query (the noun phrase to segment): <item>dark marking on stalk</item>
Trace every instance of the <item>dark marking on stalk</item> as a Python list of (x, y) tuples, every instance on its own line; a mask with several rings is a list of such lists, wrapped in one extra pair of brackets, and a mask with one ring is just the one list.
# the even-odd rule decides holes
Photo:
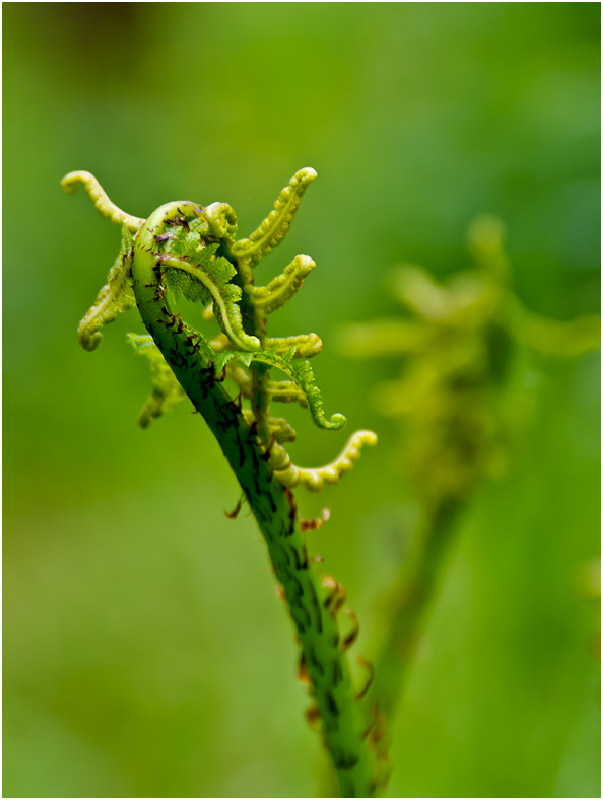
[(254, 512), (257, 519), (261, 521), (268, 521), (271, 519), (271, 515), (266, 512), (262, 506), (256, 508)]
[(291, 614), (297, 627), (299, 634), (303, 636), (307, 631), (308, 629), (306, 625), (292, 609)]
[(338, 756), (334, 763), (338, 769), (342, 769), (347, 770), (353, 768), (358, 762), (360, 756), (354, 755), (347, 756)]
[(295, 547), (291, 547), (290, 550), (293, 555), (295, 563), (296, 569), (300, 571), (308, 569), (309, 567), (307, 560), (303, 560), (301, 555)]
[(320, 609), (320, 604), (316, 590), (316, 589), (312, 580), (309, 584), (311, 592), (313, 605), (316, 611), (316, 624), (318, 633), (321, 634), (323, 633), (323, 629), (322, 616)]
[(334, 717), (339, 717), (340, 713), (334, 698), (331, 691), (325, 692), (325, 697), (329, 711)]
[(172, 239), (176, 238), (175, 234), (167, 232), (167, 233), (162, 234), (158, 234), (153, 237), (157, 242), (165, 242), (171, 239)]
[(288, 536), (292, 534), (294, 530), (297, 517), (297, 505), (293, 495), (291, 491), (286, 487), (284, 487), (285, 496), (289, 505), (289, 511), (288, 515), (289, 519), (289, 530), (286, 535)]
[(245, 462), (247, 455), (246, 448), (242, 440), (241, 434), (239, 428), (237, 428), (236, 433), (237, 443), (239, 455), (239, 467), (242, 468)]
[(341, 681), (343, 677), (341, 665), (339, 660), (334, 660), (332, 664), (332, 682), (334, 686), (337, 686)]
[[(298, 594), (297, 600), (301, 600), (304, 596), (304, 589), (302, 584), (299, 580), (295, 575), (289, 575), (289, 579), (295, 584)], [(305, 608), (303, 609), (308, 616), (308, 625), (312, 624), (311, 623), (311, 619), (309, 614)], [(287, 562), (290, 567), (290, 560), (287, 552), (283, 547), (283, 551), (287, 554)]]
[(170, 347), (169, 354), (169, 362), (174, 366), (181, 369), (186, 367), (187, 363), (183, 355), (174, 347)]
[(314, 650), (311, 645), (306, 645), (305, 652), (307, 653), (309, 661), (320, 675), (323, 677), (325, 676), (325, 671), (324, 667), (317, 658)]
[(270, 505), (272, 512), (272, 513), (276, 513), (277, 509), (277, 507), (271, 492), (268, 492), (267, 495)]
[(197, 351), (198, 347), (195, 343), (193, 335), (187, 334), (185, 341), (185, 345), (187, 349), (192, 355)]
[[(199, 374), (201, 378), (201, 382), (202, 396), (203, 400), (207, 399), (209, 393), (215, 384), (215, 374), (213, 364), (208, 367), (204, 367), (199, 370)], [(225, 431), (227, 426), (219, 429)], [(222, 407), (220, 407), (220, 412), (223, 413)], [(216, 423), (218, 426), (218, 421)]]

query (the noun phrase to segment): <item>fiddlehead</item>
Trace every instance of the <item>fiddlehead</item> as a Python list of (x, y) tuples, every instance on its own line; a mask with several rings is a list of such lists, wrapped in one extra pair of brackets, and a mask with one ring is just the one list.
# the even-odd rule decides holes
[[(315, 264), (306, 256), (298, 257), (282, 275), (262, 290), (254, 291), (252, 266), (281, 241), (315, 171), (307, 169), (297, 173), (278, 199), (274, 210), (250, 238), (236, 243), (236, 216), (230, 206), (219, 202), (205, 207), (186, 202), (168, 203), (137, 224), (136, 234), (124, 249), (131, 271), (124, 270), (149, 337), (129, 336), (134, 349), (150, 360), (154, 389), (138, 420), (143, 427), (186, 394), (216, 437), (238, 480), (265, 539), (274, 570), (294, 622), (323, 734), (345, 796), (373, 796), (381, 784), (362, 709), (358, 703), (343, 653), (355, 639), (356, 624), (346, 636), (339, 635), (337, 614), (344, 602), (340, 593), (334, 603), (330, 586), (322, 584), (311, 568), (295, 500), (286, 484), (334, 482), (351, 466), (361, 443), (377, 440), (371, 432), (357, 432), (333, 464), (314, 471), (319, 476), (291, 482), (291, 470), (313, 473), (290, 465), (282, 444), (294, 440), (296, 431), (284, 420), (270, 415), (271, 401), (294, 401), (308, 407), (318, 426), (339, 429), (346, 420), (340, 415), (324, 416), (322, 397), (307, 359), (319, 352), (322, 344), (315, 334), (278, 339), (266, 337), (267, 315), (298, 289)], [(221, 332), (209, 341), (171, 309), (171, 303), (181, 295), (205, 307), (211, 304), (213, 314)], [(233, 381), (239, 392), (234, 400), (223, 385), (226, 379)], [(274, 368), (286, 374), (288, 381), (274, 381), (268, 372)]]

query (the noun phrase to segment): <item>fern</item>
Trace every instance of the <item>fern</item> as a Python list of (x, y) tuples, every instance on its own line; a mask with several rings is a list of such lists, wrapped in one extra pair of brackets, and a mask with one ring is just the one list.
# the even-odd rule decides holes
[[(143, 221), (116, 208), (90, 173), (72, 173), (63, 180), (67, 192), (81, 181), (101, 214), (124, 224), (122, 252), (99, 299), (80, 324), (82, 345), (90, 350), (98, 344), (98, 328), (115, 317), (116, 313), (136, 303), (149, 336), (128, 336), (135, 352), (149, 360), (153, 390), (138, 419), (143, 428), (187, 395), (212, 430), (237, 477), (266, 542), (274, 572), (280, 584), (301, 645), (300, 678), (309, 684), (313, 704), (307, 717), (322, 720), (322, 735), (337, 774), (342, 796), (373, 796), (380, 791), (386, 777), (380, 762), (380, 722), (373, 709), (363, 704), (366, 689), (354, 690), (345, 654), (357, 634), (357, 624), (345, 637), (339, 632), (338, 613), (354, 616), (344, 604), (346, 592), (329, 576), (317, 575), (311, 566), (302, 532), (321, 525), (323, 520), (300, 520), (291, 487), (303, 485), (314, 491), (336, 481), (351, 468), (364, 443), (374, 443), (377, 437), (370, 430), (353, 433), (341, 454), (330, 464), (312, 469), (293, 466), (283, 445), (296, 439), (296, 432), (287, 421), (270, 413), (271, 402), (296, 402), (309, 409), (316, 425), (337, 431), (346, 421), (342, 415), (325, 416), (322, 396), (308, 359), (319, 353), (323, 344), (315, 333), (274, 339), (267, 336), (267, 314), (277, 309), (299, 289), (316, 264), (307, 256), (299, 256), (265, 287), (254, 287), (252, 268), (283, 239), (305, 191), (317, 174), (309, 168), (297, 172), (278, 197), (273, 210), (250, 238), (236, 241), (237, 221), (235, 212), (224, 202), (203, 207), (186, 201), (164, 204)], [(207, 339), (169, 305), (182, 296), (197, 305), (203, 318), (217, 322), (217, 335)], [(224, 385), (233, 383), (239, 394), (230, 397)], [(285, 374), (287, 380), (273, 380), (271, 370)]]

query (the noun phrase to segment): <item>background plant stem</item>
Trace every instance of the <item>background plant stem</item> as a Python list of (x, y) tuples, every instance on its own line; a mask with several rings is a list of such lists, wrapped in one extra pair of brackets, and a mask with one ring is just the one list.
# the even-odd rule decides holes
[(410, 567), (405, 565), (390, 596), (385, 614), (388, 622), (384, 639), (375, 662), (375, 679), (373, 696), (387, 719), (392, 719), (401, 700), (415, 655), (427, 612), (437, 590), (444, 562), (456, 529), (456, 521), (463, 505), (459, 500), (448, 499), (441, 501), (431, 513), (425, 512), (416, 537), (416, 544)]

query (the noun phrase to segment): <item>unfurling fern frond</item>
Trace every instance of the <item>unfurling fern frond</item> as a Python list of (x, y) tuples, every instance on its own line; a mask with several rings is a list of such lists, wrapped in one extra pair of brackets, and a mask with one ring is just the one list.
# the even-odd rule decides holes
[(108, 283), (101, 290), (95, 301), (80, 322), (78, 328), (78, 339), (83, 349), (90, 351), (95, 350), (100, 344), (103, 337), (99, 329), (114, 321), (120, 312), (126, 311), (136, 304), (132, 286), (131, 266), (132, 262), (132, 237), (125, 224), (122, 228), (122, 241), (120, 253), (108, 276)]
[[(273, 458), (273, 465), (277, 471), (277, 477), (282, 484), (290, 488), (302, 485), (312, 491), (320, 491), (325, 484), (337, 484), (342, 476), (353, 468), (353, 461), (359, 458), (362, 446), (366, 444), (373, 445), (377, 444), (377, 437), (374, 432), (366, 430), (355, 431), (349, 439), (338, 457), (328, 464), (317, 468), (307, 468), (296, 466), (286, 461), (279, 451)], [(273, 446), (271, 454), (276, 450)], [(283, 448), (279, 449), (284, 452)]]
[(311, 182), (317, 177), (317, 172), (312, 168), (303, 168), (294, 174), (289, 183), (281, 192), (274, 205), (273, 209), (249, 238), (238, 241), (232, 247), (232, 254), (247, 267), (253, 268), (281, 242), (289, 229), (293, 217), (299, 208), (302, 198)]
[[(323, 737), (339, 779), (342, 796), (374, 796), (381, 788), (376, 755), (368, 737), (364, 708), (359, 706), (344, 652), (352, 644), (358, 627), (341, 634), (336, 617), (346, 596), (339, 586), (324, 585), (312, 569), (303, 532), (318, 527), (320, 522), (300, 524), (296, 501), (289, 487), (304, 486), (314, 491), (329, 483), (337, 483), (359, 455), (362, 444), (376, 442), (374, 433), (362, 430), (353, 434), (341, 454), (330, 464), (314, 469), (293, 466), (283, 445), (294, 440), (297, 433), (286, 420), (271, 415), (271, 402), (296, 402), (308, 408), (317, 426), (337, 431), (346, 421), (340, 413), (327, 417), (309, 358), (319, 354), (323, 343), (315, 333), (272, 339), (267, 334), (267, 316), (297, 292), (315, 265), (310, 256), (299, 256), (265, 287), (255, 287), (252, 268), (283, 239), (309, 185), (317, 175), (309, 167), (296, 173), (277, 199), (273, 210), (249, 238), (236, 242), (237, 220), (234, 210), (223, 202), (204, 207), (187, 201), (164, 204), (144, 220), (126, 214), (112, 203), (90, 172), (69, 173), (62, 186), (69, 193), (81, 182), (100, 212), (124, 226), (121, 252), (106, 286), (80, 324), (79, 337), (85, 349), (95, 349), (101, 338), (99, 328), (136, 303), (149, 336), (128, 336), (136, 353), (149, 359), (153, 392), (140, 413), (139, 424), (144, 427), (187, 396), (211, 429), (234, 472), (265, 539), (273, 568), (290, 612), (302, 650), (303, 676), (310, 681), (315, 713), (323, 721)], [(219, 328), (206, 338), (169, 306), (181, 297), (196, 305), (201, 323)]]
[[(97, 329), (134, 304), (131, 271), (133, 257), (153, 259), (156, 290), (153, 300), (158, 303), (158, 310), (167, 309), (167, 291), (176, 300), (181, 297), (212, 310), (222, 333), (209, 343), (195, 331), (195, 347), (212, 360), (216, 376), (221, 379), (229, 367), (229, 376), (238, 380), (242, 395), (251, 401), (259, 429), (269, 431), (269, 402), (296, 402), (309, 409), (315, 424), (324, 429), (337, 430), (345, 425), (345, 417), (340, 414), (325, 416), (323, 399), (308, 359), (320, 353), (322, 342), (315, 333), (273, 339), (266, 335), (267, 315), (281, 306), (297, 292), (316, 264), (308, 255), (297, 256), (282, 273), (263, 287), (254, 287), (251, 269), (283, 239), (309, 185), (317, 177), (314, 170), (308, 168), (298, 171), (282, 191), (269, 215), (249, 238), (235, 242), (237, 219), (234, 210), (223, 202), (204, 207), (188, 202), (165, 204), (145, 222), (129, 217), (110, 201), (94, 177), (87, 173), (69, 173), (62, 185), (69, 192), (81, 181), (101, 212), (124, 222), (121, 254), (109, 277), (109, 282), (80, 324), (79, 332), (80, 342), (85, 349), (95, 349), (102, 338)], [(172, 405), (169, 394), (161, 394), (166, 385), (163, 379), (155, 387), (147, 421)], [(136, 231), (136, 243), (143, 236), (149, 239), (149, 247), (135, 247), (128, 226)], [(272, 379), (269, 372), (275, 369), (285, 374), (288, 381)], [(254, 397), (262, 397), (262, 403), (255, 402)], [(299, 481), (309, 486), (312, 481)], [(183, 330), (182, 320), (177, 325)]]

